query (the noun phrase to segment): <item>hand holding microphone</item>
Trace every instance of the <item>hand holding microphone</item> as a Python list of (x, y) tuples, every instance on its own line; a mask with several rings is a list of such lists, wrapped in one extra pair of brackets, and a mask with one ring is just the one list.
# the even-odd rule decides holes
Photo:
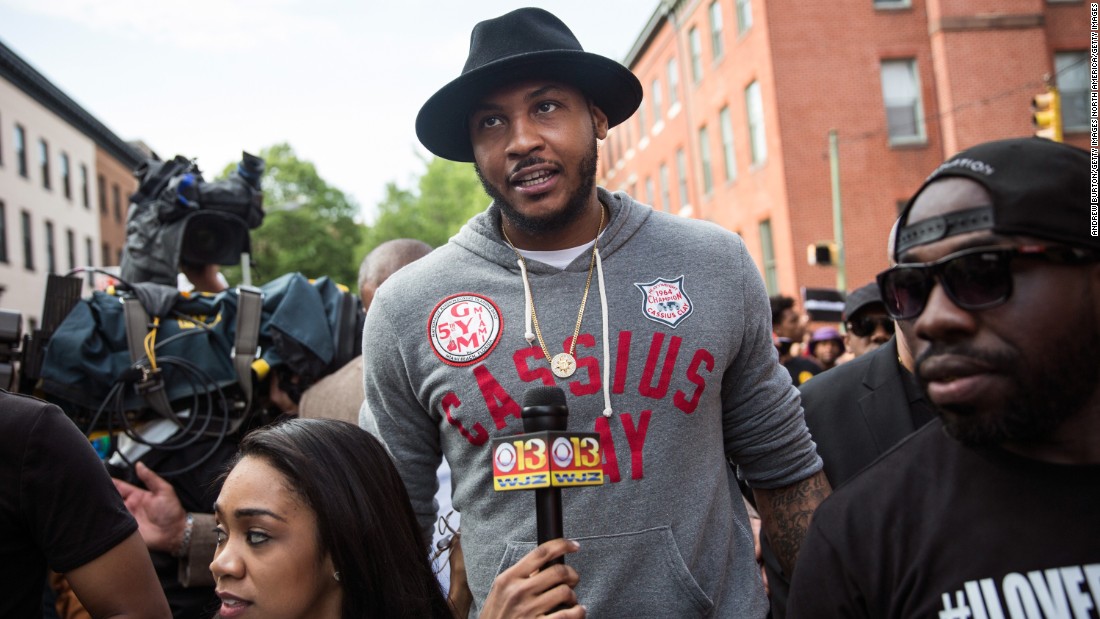
[(578, 542), (558, 538), (540, 545), (496, 577), (491, 590), (480, 612), (481, 619), (514, 619), (542, 617), (552, 617), (556, 619), (583, 619), (586, 615), (586, 608), (578, 604), (574, 589), (579, 581), (579, 576), (573, 568), (563, 564), (561, 560), (565, 554), (579, 551)]

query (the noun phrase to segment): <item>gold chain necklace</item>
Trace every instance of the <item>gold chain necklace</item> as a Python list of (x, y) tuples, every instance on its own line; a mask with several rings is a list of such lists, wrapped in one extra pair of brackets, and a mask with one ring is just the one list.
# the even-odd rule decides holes
[[(584, 291), (579, 309), (574, 332), (569, 351), (551, 355), (542, 335), (532, 294), (531, 305), (532, 320), (537, 339), (553, 373), (560, 378), (567, 378), (573, 375), (576, 369), (575, 351), (585, 309), (596, 258), (597, 242), (604, 223), (604, 208), (601, 203), (601, 218), (593, 245), (591, 258)], [(501, 231), (503, 236), (523, 264), (524, 271), (526, 271), (526, 262), (523, 256), (511, 241), (506, 232), (502, 220)]]

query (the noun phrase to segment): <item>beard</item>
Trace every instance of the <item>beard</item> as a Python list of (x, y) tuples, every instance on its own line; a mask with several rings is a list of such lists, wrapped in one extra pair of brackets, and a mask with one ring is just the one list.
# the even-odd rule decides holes
[[(506, 199), (500, 189), (485, 177), (477, 163), (473, 165), (486, 194), (499, 206), (503, 215), (517, 228), (528, 234), (541, 234), (555, 232), (565, 228), (580, 217), (586, 208), (595, 184), (595, 179), (598, 167), (598, 152), (595, 138), (575, 171), (581, 183), (569, 196), (564, 207), (555, 213), (539, 217), (525, 215)], [(553, 162), (537, 157), (531, 157), (522, 161), (513, 168), (517, 170), (527, 166)]]
[[(1100, 332), (1094, 329), (1092, 334), (1074, 338), (1055, 354), (1044, 358), (1030, 357), (1017, 353), (992, 353), (972, 349), (964, 344), (934, 344), (921, 355), (916, 366), (933, 355), (950, 353), (978, 359), (998, 369), (1009, 378), (1014, 389), (1002, 394), (996, 401), (978, 405), (955, 404), (944, 406), (934, 405), (950, 436), (970, 447), (998, 446), (1008, 443), (1035, 445), (1048, 441), (1065, 421), (1081, 412), (1091, 397), (1096, 384), (1098, 371), (1094, 353), (1100, 345)], [(928, 386), (918, 372), (918, 378), (925, 390)]]

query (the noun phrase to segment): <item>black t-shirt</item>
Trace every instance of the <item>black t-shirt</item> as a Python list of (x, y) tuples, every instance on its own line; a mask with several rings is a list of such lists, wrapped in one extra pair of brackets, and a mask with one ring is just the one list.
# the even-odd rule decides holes
[(80, 431), (59, 408), (36, 399), (0, 390), (0, 617), (41, 617), (42, 592), (47, 566), (60, 574), (77, 568), (102, 555), (132, 534), (137, 527), (94, 450)]
[(1037, 462), (997, 449), (968, 449), (946, 435), (939, 420), (924, 426), (828, 498), (815, 512), (807, 539), (802, 545), (791, 589), (787, 616), (791, 619), (940, 617), (948, 619), (1030, 617), (1096, 617), (1100, 602), (1100, 465), (1070, 466)]

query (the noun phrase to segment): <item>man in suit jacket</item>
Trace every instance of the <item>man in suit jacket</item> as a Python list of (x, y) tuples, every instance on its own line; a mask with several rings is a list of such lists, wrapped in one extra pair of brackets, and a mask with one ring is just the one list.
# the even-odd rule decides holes
[(875, 350), (819, 376), (801, 387), (806, 421), (823, 460), (826, 475), (834, 487), (841, 484), (902, 439), (935, 417), (934, 413), (911, 372), (901, 361), (897, 336)]

